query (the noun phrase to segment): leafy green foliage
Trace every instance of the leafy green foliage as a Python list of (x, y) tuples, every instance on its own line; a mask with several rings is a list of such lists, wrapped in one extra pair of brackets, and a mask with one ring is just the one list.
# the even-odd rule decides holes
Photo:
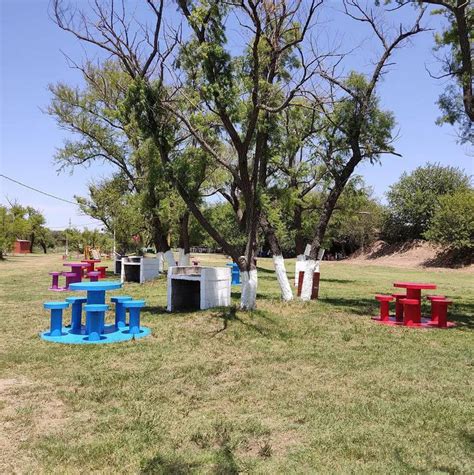
[(442, 196), (469, 189), (469, 178), (462, 170), (452, 167), (444, 167), (438, 164), (429, 164), (419, 167), (409, 174), (403, 173), (399, 181), (391, 187), (387, 194), (388, 202), (387, 216), (384, 226), (384, 238), (390, 242), (398, 242), (406, 240), (423, 238), (430, 225), (431, 220), (439, 207), (439, 201)]
[(439, 200), (439, 205), (430, 222), (429, 229), (425, 234), (425, 238), (444, 245), (451, 249), (471, 251), (474, 249), (474, 190), (469, 189), (467, 190), (461, 190), (449, 195), (442, 196)]
[(39, 244), (45, 253), (48, 247), (53, 247), (54, 243), (51, 232), (45, 225), (45, 219), (42, 213), (30, 206), (24, 207), (18, 204), (14, 203), (10, 207), (0, 206), (0, 258), (12, 249), (13, 244), (16, 239), (25, 239), (30, 240), (30, 246), (32, 251), (34, 244)]
[(130, 185), (127, 179), (121, 174), (117, 174), (111, 178), (89, 185), (89, 198), (75, 197), (83, 212), (103, 222), (105, 225), (109, 234), (113, 234), (115, 230), (117, 252), (124, 253), (137, 247), (132, 237), (138, 235), (142, 235), (142, 240), (146, 245), (150, 239), (150, 233), (146, 223), (141, 216), (140, 210), (141, 206), (140, 196), (130, 192)]

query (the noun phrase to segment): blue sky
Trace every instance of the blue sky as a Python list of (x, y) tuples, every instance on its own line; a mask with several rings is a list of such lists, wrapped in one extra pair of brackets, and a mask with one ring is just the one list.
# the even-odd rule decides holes
[[(41, 111), (50, 101), (47, 84), (62, 81), (72, 84), (80, 84), (80, 74), (76, 70), (69, 68), (61, 50), (79, 62), (84, 53), (81, 45), (70, 35), (60, 30), (48, 17), (48, 0), (0, 0), (0, 58), (1, 82), (0, 105), (0, 173), (58, 196), (72, 200), (74, 195), (86, 195), (88, 181), (108, 175), (110, 170), (97, 164), (92, 168), (75, 170), (73, 174), (57, 173), (53, 160), (54, 153), (66, 136), (57, 126), (54, 120)], [(438, 115), (436, 100), (443, 87), (442, 83), (430, 78), (425, 69), (425, 64), (436, 67), (432, 53), (433, 40), (432, 33), (424, 33), (416, 38), (412, 45), (398, 51), (395, 59), (397, 63), (383, 81), (379, 90), (383, 107), (394, 112), (399, 132), (396, 148), (403, 158), (385, 156), (381, 165), (364, 165), (357, 170), (373, 188), (376, 196), (382, 198), (389, 185), (395, 182), (404, 171), (409, 171), (429, 161), (461, 167), (473, 175), (473, 158), (468, 155), (467, 150), (456, 143), (455, 130), (450, 126), (435, 126), (435, 120)], [(47, 197), (0, 178), (0, 202), (14, 201), (33, 206), (44, 212), (48, 225), (54, 228), (65, 228), (70, 218), (73, 225), (94, 227), (94, 220), (87, 216), (81, 216), (76, 207)], [(347, 44), (356, 43), (361, 36), (358, 25), (342, 20), (337, 11), (327, 10), (323, 18), (328, 29), (337, 30)], [(369, 54), (374, 48), (372, 43), (366, 41), (364, 50), (354, 54), (353, 61), (358, 64), (368, 64)], [(439, 26), (439, 19), (431, 18), (429, 23), (434, 27)], [(338, 2), (329, 2), (329, 6), (337, 7)], [(414, 12), (407, 11), (406, 18)]]

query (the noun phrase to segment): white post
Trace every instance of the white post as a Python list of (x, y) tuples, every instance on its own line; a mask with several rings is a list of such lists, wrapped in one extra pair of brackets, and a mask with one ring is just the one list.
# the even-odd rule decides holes
[(273, 260), (276, 274), (278, 282), (280, 286), (282, 299), (285, 301), (289, 301), (293, 299), (293, 295), (290, 284), (288, 279), (286, 270), (283, 255), (276, 255), (278, 256), (273, 256)]

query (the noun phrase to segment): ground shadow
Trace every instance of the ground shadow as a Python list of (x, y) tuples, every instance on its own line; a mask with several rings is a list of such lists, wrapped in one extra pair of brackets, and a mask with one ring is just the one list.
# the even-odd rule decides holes
[[(376, 316), (379, 311), (379, 304), (375, 299), (365, 298), (360, 298), (356, 299), (352, 298), (336, 297), (331, 298), (326, 297), (320, 299), (321, 302), (345, 309), (357, 315), (364, 316)], [(474, 315), (472, 311), (472, 305), (462, 305), (460, 304), (454, 308), (450, 313), (448, 310), (448, 320), (454, 322), (458, 325), (457, 328), (465, 328), (474, 329)], [(429, 305), (427, 302), (423, 302), (422, 313), (425, 317), (430, 314)]]
[(426, 267), (438, 267), (461, 268), (470, 265), (474, 263), (474, 253), (465, 252), (465, 251), (446, 250), (437, 253), (433, 258), (425, 260), (422, 265)]
[(185, 475), (192, 473), (198, 468), (197, 464), (190, 463), (183, 460), (179, 457), (165, 457), (159, 454), (157, 454), (152, 457), (142, 462), (139, 473), (148, 475), (155, 474)]
[[(276, 329), (277, 321), (269, 317), (266, 311), (257, 309), (246, 313), (253, 321), (245, 320), (239, 317), (237, 313), (239, 308), (235, 305), (221, 309), (221, 311), (212, 314), (211, 318), (222, 320), (222, 326), (217, 330), (210, 332), (212, 338), (213, 337), (227, 330), (231, 322), (236, 322), (248, 328), (262, 336), (269, 337), (271, 332), (273, 336), (277, 336), (283, 338), (288, 336), (286, 333)], [(259, 320), (265, 320), (265, 324), (273, 326), (273, 329), (259, 325)]]
[[(261, 293), (257, 293), (257, 300), (273, 300), (279, 297), (279, 293), (272, 294), (264, 293), (266, 294)], [(241, 292), (233, 291), (231, 291), (231, 299), (240, 299), (241, 297)]]
[(357, 315), (364, 316), (375, 316), (377, 313), (378, 302), (373, 299), (365, 298), (360, 298), (356, 299), (352, 298), (334, 297), (332, 298), (328, 297), (318, 299), (323, 303), (327, 303), (333, 306), (337, 307), (341, 307)]
[(319, 280), (321, 280), (321, 282), (329, 282), (345, 284), (356, 282), (356, 280), (354, 279), (343, 279), (331, 278), (323, 277)]
[(396, 253), (401, 254), (409, 251), (417, 247), (420, 247), (422, 241), (417, 240), (410, 241), (390, 244), (382, 241), (378, 247), (367, 255), (367, 259), (372, 260), (377, 259), (382, 257), (386, 257)]

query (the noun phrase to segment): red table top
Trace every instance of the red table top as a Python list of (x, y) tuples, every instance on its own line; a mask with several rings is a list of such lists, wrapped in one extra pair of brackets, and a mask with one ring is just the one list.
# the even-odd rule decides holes
[(82, 262), (73, 262), (69, 263), (64, 263), (63, 266), (70, 266), (79, 267), (77, 266), (86, 267), (87, 265), (87, 264)]
[(418, 290), (427, 289), (435, 289), (437, 288), (436, 284), (427, 283), (409, 282), (395, 282), (393, 287), (412, 289), (420, 289)]

